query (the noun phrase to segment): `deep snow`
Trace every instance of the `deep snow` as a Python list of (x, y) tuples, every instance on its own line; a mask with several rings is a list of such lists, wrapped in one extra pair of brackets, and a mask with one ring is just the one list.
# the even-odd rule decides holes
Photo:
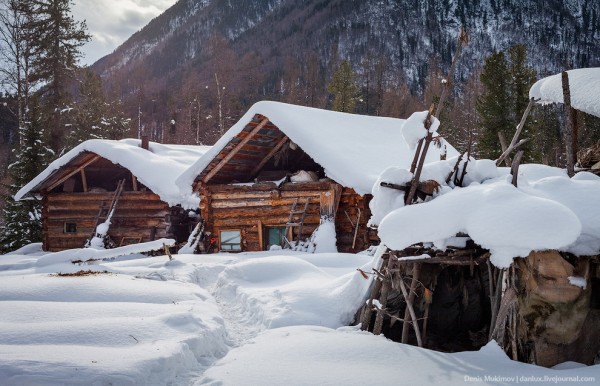
[[(125, 385), (276, 385), (463, 384), (466, 380), (475, 384), (511, 384), (516, 380), (492, 381), (484, 377), (580, 377), (579, 382), (569, 380), (558, 384), (576, 384), (583, 380), (600, 379), (600, 366), (574, 368), (572, 363), (563, 370), (546, 369), (510, 361), (493, 341), (478, 352), (446, 354), (395, 343), (348, 326), (371, 285), (356, 269), (370, 272), (375, 260), (366, 254), (313, 254), (285, 251), (240, 254), (178, 255), (170, 262), (166, 256), (148, 257), (133, 255), (110, 261), (99, 261), (94, 264), (75, 265), (58, 256), (52, 260), (47, 253), (39, 265), (37, 248), (30, 248), (31, 255), (10, 254), (0, 259), (0, 379), (2, 385), (110, 384)], [(102, 272), (97, 275), (70, 277), (55, 274), (90, 270)]]

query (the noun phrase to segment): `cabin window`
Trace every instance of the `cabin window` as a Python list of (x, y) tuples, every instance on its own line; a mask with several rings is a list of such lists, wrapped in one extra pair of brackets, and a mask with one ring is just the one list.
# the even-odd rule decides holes
[(268, 227), (267, 230), (268, 237), (267, 244), (267, 250), (269, 250), (273, 245), (277, 245), (283, 247), (284, 247), (285, 243), (285, 233), (286, 227)]
[(241, 251), (241, 230), (221, 230), (220, 233), (220, 250), (225, 251)]
[(77, 227), (76, 223), (69, 222), (65, 222), (64, 225), (64, 233), (77, 233)]

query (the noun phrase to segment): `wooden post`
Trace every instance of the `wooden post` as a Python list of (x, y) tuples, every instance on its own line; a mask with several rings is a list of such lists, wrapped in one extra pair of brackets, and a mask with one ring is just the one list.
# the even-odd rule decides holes
[(88, 191), (87, 178), (86, 180), (85, 168), (82, 168), (81, 171), (82, 186), (83, 192), (87, 192)]
[(511, 166), (512, 182), (512, 183), (516, 188), (517, 186), (518, 174), (519, 167), (524, 151), (520, 150), (516, 155)]
[(263, 235), (263, 225), (261, 220), (259, 220), (257, 221), (257, 225), (259, 244), (262, 251), (265, 247), (265, 245)]
[(573, 114), (571, 104), (571, 98), (568, 74), (565, 70), (562, 73), (562, 83), (564, 103), (565, 127), (564, 136), (566, 151), (566, 166), (568, 175), (571, 177), (575, 174), (574, 171), (575, 158), (574, 149), (574, 135), (573, 137), (574, 129)]
[[(412, 318), (413, 326), (418, 345), (419, 347), (423, 347), (423, 343), (421, 338), (420, 331), (417, 318), (413, 307), (413, 303), (407, 301), (406, 307), (408, 311)], [(410, 298), (410, 296), (408, 293), (402, 277), (400, 277), (399, 282), (400, 288), (406, 300)], [(408, 322), (405, 318), (404, 323), (405, 327)]]
[(382, 331), (384, 317), (385, 315), (385, 308), (387, 304), (388, 293), (392, 286), (392, 281), (391, 272), (393, 265), (393, 259), (391, 255), (388, 259), (388, 263), (386, 269), (381, 273), (384, 275), (380, 299), (380, 307), (377, 312), (373, 332), (374, 335), (380, 335)]
[(505, 137), (503, 132), (499, 130), (498, 134), (498, 138), (501, 146), (502, 154), (506, 154), (505, 158), (504, 156), (504, 161), (507, 167), (510, 167), (512, 161), (511, 161), (507, 151), (508, 150), (508, 146), (506, 142), (506, 137)]
[(366, 331), (368, 330), (372, 316), (373, 302), (381, 290), (382, 286), (382, 280), (375, 275), (373, 288), (369, 299), (363, 309), (363, 312), (361, 316), (361, 330)]
[[(503, 160), (505, 160), (512, 151), (525, 143), (529, 141), (529, 139), (523, 139), (517, 143), (519, 137), (521, 133), (527, 118), (532, 108), (535, 101), (533, 98), (531, 98), (526, 108), (518, 125), (514, 135), (509, 146), (504, 150), (504, 145), (500, 144), (503, 148), (503, 152), (496, 162), (496, 166), (499, 166)], [(507, 161), (507, 166), (511, 166), (512, 163)], [(500, 132), (499, 135), (500, 138)]]
[(441, 114), (445, 101), (449, 87), (450, 87), (457, 62), (457, 60), (461, 53), (463, 45), (467, 45), (469, 38), (462, 25), (459, 30), (459, 35), (456, 49), (454, 57), (450, 67), (446, 81), (443, 86), (439, 101), (437, 108), (435, 112), (435, 116), (439, 118)]
[[(412, 274), (412, 278), (410, 286), (410, 291), (407, 298), (405, 295), (405, 300), (407, 304), (405, 311), (404, 318), (402, 333), (402, 343), (407, 343), (408, 337), (408, 333), (409, 323), (411, 319), (411, 314), (410, 310), (414, 302), (416, 292), (415, 294), (416, 287), (420, 273), (420, 269), (421, 267), (420, 263), (413, 263)], [(414, 325), (418, 327), (416, 317), (412, 319)]]

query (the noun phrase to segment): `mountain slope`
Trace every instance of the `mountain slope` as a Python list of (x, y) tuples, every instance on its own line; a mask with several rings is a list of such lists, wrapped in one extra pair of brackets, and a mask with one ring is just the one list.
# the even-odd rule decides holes
[[(516, 0), (484, 0), (478, 1), (388, 0), (370, 1), (348, 0), (266, 0), (258, 2), (247, 0), (181, 0), (135, 34), (112, 54), (100, 60), (93, 66), (103, 77), (108, 85), (135, 106), (152, 112), (153, 126), (168, 119), (186, 120), (186, 128), (216, 125), (200, 119), (201, 115), (214, 118), (217, 109), (232, 119), (258, 99), (279, 99), (325, 107), (327, 100), (326, 84), (340, 59), (348, 59), (359, 74), (363, 89), (371, 81), (379, 81), (379, 104), (387, 90), (398, 89), (405, 82), (413, 94), (422, 94), (432, 73), (438, 66), (445, 72), (449, 66), (456, 44), (458, 29), (463, 24), (470, 36), (470, 42), (462, 54), (458, 67), (457, 78), (463, 82), (493, 52), (518, 43), (527, 45), (530, 62), (542, 76), (565, 68), (600, 66), (600, 2), (592, 0), (541, 0), (533, 2)], [(367, 75), (377, 62), (383, 67), (376, 79)], [(286, 96), (300, 86), (304, 87), (302, 98)], [(368, 113), (381, 112), (380, 108), (370, 107), (368, 102), (360, 111)], [(319, 97), (307, 97), (309, 83)], [(197, 117), (193, 118), (192, 104), (195, 100)], [(215, 90), (217, 85), (224, 88), (221, 93)], [(217, 125), (222, 128), (226, 123), (222, 120)], [(146, 100), (154, 100), (151, 107)]]

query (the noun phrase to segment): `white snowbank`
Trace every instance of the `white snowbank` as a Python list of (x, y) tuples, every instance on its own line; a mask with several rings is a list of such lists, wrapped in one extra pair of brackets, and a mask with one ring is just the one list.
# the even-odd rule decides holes
[(398, 250), (419, 242), (437, 242), (454, 236), (460, 232), (467, 233), (474, 241), (492, 252), (491, 260), (497, 267), (508, 267), (515, 256), (527, 256), (531, 250), (563, 248), (574, 242), (581, 232), (581, 224), (576, 215), (563, 205), (553, 201), (528, 195), (508, 183), (500, 181), (492, 184), (478, 185), (454, 190), (426, 203), (403, 207), (392, 212), (382, 220), (379, 229), (379, 235), (387, 247)]
[[(361, 267), (368, 272), (375, 259), (365, 254), (311, 254), (285, 251), (243, 254), (180, 255), (172, 262), (164, 256), (141, 258), (79, 266), (63, 263), (41, 266), (27, 266), (30, 257), (10, 255), (0, 260), (0, 377), (2, 385), (112, 384), (121, 385), (187, 385), (194, 384), (255, 385), (335, 385), (398, 384), (399, 380), (407, 384), (463, 384), (465, 377), (482, 377), (468, 380), (478, 384), (517, 382), (483, 380), (484, 376), (529, 377), (600, 377), (600, 366), (557, 371), (510, 361), (493, 342), (477, 352), (446, 354), (391, 342), (382, 337), (344, 327), (364, 302), (370, 282), (355, 270)], [(104, 272), (93, 276), (59, 277), (55, 272), (76, 272), (83, 269)]]
[[(370, 193), (373, 184), (384, 169), (392, 165), (410, 167), (414, 153), (403, 138), (402, 129), (405, 120), (390, 118), (358, 115), (267, 101), (255, 103), (242, 118), (201, 158), (176, 180), (181, 190), (190, 194), (193, 181), (234, 137), (241, 132), (257, 113), (265, 116), (320, 165), (324, 167), (327, 176), (346, 187), (351, 187), (361, 195)], [(439, 161), (441, 149), (431, 145), (426, 162)], [(447, 147), (448, 156), (452, 157), (457, 154), (456, 150), (444, 141)]]
[[(469, 160), (462, 189), (455, 187), (452, 181), (446, 186), (445, 177), (456, 161), (455, 159), (430, 163), (423, 170), (423, 179), (434, 179), (442, 185), (434, 200), (407, 207), (403, 205), (403, 192), (379, 186), (379, 180), (373, 187), (372, 213), (371, 224), (379, 224), (378, 232), (385, 246), (394, 249), (401, 249), (419, 242), (430, 242), (443, 250), (459, 232), (467, 233), (477, 244), (492, 251), (492, 262), (499, 267), (509, 267), (513, 257), (529, 255), (530, 251), (556, 249), (580, 255), (594, 255), (600, 253), (600, 207), (593, 204), (600, 194), (600, 178), (590, 173), (581, 173), (569, 179), (564, 170), (542, 165), (522, 165), (519, 170), (517, 189), (510, 184), (511, 177), (507, 168), (496, 168), (490, 160)], [(383, 173), (380, 180), (404, 184), (410, 180), (410, 172), (397, 168), (390, 168)]]
[(39, 257), (36, 263), (37, 266), (43, 266), (61, 263), (69, 263), (73, 261), (84, 261), (92, 259), (98, 260), (124, 256), (163, 249), (163, 245), (172, 246), (176, 241), (172, 239), (160, 239), (148, 242), (129, 245), (111, 249), (97, 249), (93, 248), (79, 249), (71, 249), (53, 253), (48, 253)]
[(490, 385), (529, 383), (543, 383), (574, 384), (578, 382), (593, 382), (598, 379), (599, 366), (561, 370), (550, 370), (510, 360), (494, 341), (477, 351), (448, 354), (391, 342), (383, 337), (346, 328), (334, 330), (323, 327), (307, 326), (298, 326), (265, 331), (249, 344), (231, 351), (204, 374), (201, 385), (257, 385), (270, 386), (290, 384), (297, 385), (437, 385)]
[[(571, 104), (573, 108), (595, 116), (600, 117), (600, 68), (585, 68), (583, 69), (576, 69), (567, 71), (569, 78), (569, 82), (571, 94)], [(539, 103), (564, 103), (562, 84), (562, 72), (539, 80), (531, 87), (529, 94), (530, 98), (540, 99)]]
[(200, 146), (161, 144), (150, 142), (149, 151), (140, 147), (141, 141), (136, 139), (126, 139), (118, 141), (94, 139), (83, 142), (50, 164), (47, 168), (15, 194), (15, 200), (23, 199), (30, 191), (35, 191), (36, 187), (47, 179), (55, 172), (81, 153), (91, 152), (122, 166), (131, 171), (139, 181), (150, 189), (171, 206), (180, 204), (185, 208), (197, 208), (200, 199), (191, 193), (191, 186), (185, 193), (180, 190), (175, 183), (178, 176), (211, 148), (207, 146)]
[(349, 324), (362, 301), (370, 284), (370, 280), (365, 280), (355, 269), (361, 267), (366, 271), (371, 271), (371, 258), (363, 255), (335, 254), (311, 254), (310, 261), (305, 260), (304, 256), (270, 256), (259, 259), (250, 259), (227, 267), (219, 277), (216, 287), (216, 293), (220, 299), (226, 300), (230, 304), (234, 304), (243, 321), (258, 331), (270, 328), (300, 324), (320, 325), (334, 328)]

